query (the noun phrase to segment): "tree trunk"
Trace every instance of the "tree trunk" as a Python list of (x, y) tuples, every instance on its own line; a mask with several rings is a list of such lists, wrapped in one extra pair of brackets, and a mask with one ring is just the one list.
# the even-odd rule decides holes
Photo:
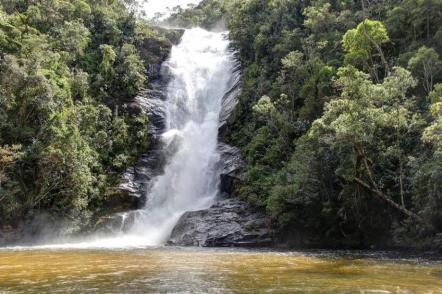
[(354, 177), (354, 181), (360, 185), (373, 193), (381, 199), (388, 203), (391, 206), (396, 209), (400, 211), (404, 214), (417, 221), (421, 223), (423, 223), (423, 221), (418, 215), (411, 211), (401, 206), (392, 200), (385, 194), (377, 189), (369, 185), (362, 180), (356, 177)]

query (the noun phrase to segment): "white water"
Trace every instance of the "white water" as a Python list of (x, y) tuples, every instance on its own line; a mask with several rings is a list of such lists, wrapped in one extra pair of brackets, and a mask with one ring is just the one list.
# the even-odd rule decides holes
[(230, 78), (234, 67), (234, 58), (229, 49), (227, 34), (222, 32), (209, 32), (199, 28), (185, 30), (180, 44), (172, 48), (170, 59), (163, 65), (172, 74), (167, 91), (167, 100), (166, 131), (162, 137), (166, 154), (170, 154), (163, 174), (155, 178), (145, 208), (137, 212), (134, 224), (128, 233), (122, 233), (117, 236), (105, 237), (93, 236), (82, 241), (32, 247), (43, 249), (57, 248), (61, 249), (84, 248), (125, 248), (163, 245), (168, 239), (174, 227), (183, 213), (209, 207), (217, 196), (220, 173), (218, 162), (217, 140), (222, 97), (229, 89)]
[(133, 232), (138, 236), (142, 236), (149, 245), (160, 245), (166, 241), (179, 218), (184, 212), (206, 208), (212, 203), (218, 192), (218, 184), (220, 171), (216, 168), (220, 157), (217, 151), (217, 141), (221, 100), (228, 89), (228, 85), (233, 66), (233, 59), (228, 49), (229, 42), (225, 33), (217, 33), (209, 32), (199, 28), (185, 30), (181, 43), (177, 46), (173, 47), (170, 58), (166, 64), (172, 76), (168, 89), (167, 112), (167, 129), (163, 136), (163, 140), (166, 150), (173, 153), (165, 169), (165, 173), (157, 178), (150, 193), (146, 207), (140, 221), (136, 225)]

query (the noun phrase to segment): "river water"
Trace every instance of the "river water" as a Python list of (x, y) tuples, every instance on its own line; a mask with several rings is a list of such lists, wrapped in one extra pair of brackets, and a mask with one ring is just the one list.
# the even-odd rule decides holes
[(180, 292), (191, 293), (269, 293), (442, 293), (442, 263), (417, 259), (389, 259), (379, 253), (374, 254), (323, 252), (271, 252), (231, 249), (170, 248), (160, 248), (121, 250), (68, 250), (14, 249), (0, 250), (0, 293), (172, 293)]

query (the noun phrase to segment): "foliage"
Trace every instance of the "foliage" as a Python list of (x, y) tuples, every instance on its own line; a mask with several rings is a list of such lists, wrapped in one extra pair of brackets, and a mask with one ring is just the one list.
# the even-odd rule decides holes
[(174, 12), (166, 21), (162, 21), (167, 25), (179, 27), (191, 27), (198, 26), (209, 29), (215, 29), (222, 28), (225, 24), (227, 14), (227, 10), (229, 10), (232, 4), (235, 0), (206, 0), (195, 6), (185, 9), (184, 9), (179, 6), (176, 7)]
[(310, 246), (344, 246), (361, 247), (384, 246), (412, 246), (417, 238), (416, 246), (441, 248), (441, 241), (440, 188), (436, 179), (440, 173), (440, 116), (441, 86), (440, 41), (441, 1), (303, 1), (242, 0), (233, 1), (224, 18), (228, 20), (231, 38), (243, 67), (242, 88), (235, 120), (230, 126), (230, 132), (223, 139), (240, 146), (246, 161), (246, 181), (236, 189), (240, 196), (265, 209), (273, 220), (276, 234), (287, 241), (297, 235), (298, 243)]
[(147, 83), (145, 65), (142, 60), (139, 46), (145, 38), (165, 38), (152, 32), (145, 22), (138, 20), (125, 3), (116, 0), (104, 1), (74, 0), (15, 1), (1, 0), (0, 5), (0, 227), (21, 222), (30, 215), (45, 211), (53, 216), (74, 220), (82, 219), (84, 227), (92, 214), (98, 212), (102, 202), (115, 193), (114, 188), (119, 182), (118, 175), (142, 152), (147, 148), (147, 118), (143, 113), (135, 114), (129, 113), (126, 105)]

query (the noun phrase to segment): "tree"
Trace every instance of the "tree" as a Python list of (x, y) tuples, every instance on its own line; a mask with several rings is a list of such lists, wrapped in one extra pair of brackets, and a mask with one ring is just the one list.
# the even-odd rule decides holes
[(442, 71), (442, 61), (437, 52), (433, 48), (429, 48), (423, 45), (414, 55), (408, 62), (408, 67), (419, 79), (424, 89), (426, 95), (432, 91), (434, 82), (436, 78)]
[[(334, 148), (342, 149), (347, 145), (351, 146), (352, 153), (344, 155), (343, 163), (351, 163), (351, 166), (341, 166), (339, 174), (342, 179), (356, 184), (368, 190), (373, 195), (378, 197), (388, 204), (416, 221), (420, 221), (420, 217), (413, 212), (398, 204), (383, 192), (380, 188), (384, 185), (373, 171), (373, 166), (382, 166), (383, 160), (387, 161), (389, 159), (380, 157), (381, 154), (389, 155), (392, 148), (398, 149), (393, 153), (401, 160), (400, 141), (403, 137), (400, 132), (409, 128), (412, 123), (409, 107), (405, 100), (407, 91), (416, 84), (409, 72), (401, 68), (394, 68), (392, 74), (384, 80), (382, 84), (374, 84), (369, 80), (367, 75), (350, 66), (339, 69), (337, 84), (342, 91), (340, 98), (331, 101), (326, 105), (326, 109), (322, 117), (314, 122), (310, 132), (311, 136), (322, 138)], [(396, 140), (391, 140), (390, 129), (396, 133)], [(402, 185), (398, 184), (401, 188), (399, 193), (402, 197)], [(402, 174), (398, 177), (402, 180)]]
[[(348, 30), (343, 37), (343, 45), (347, 53), (345, 58), (348, 63), (356, 63), (361, 62), (366, 65), (375, 79), (379, 82), (379, 76), (376, 62), (374, 58), (375, 56), (374, 52), (375, 50), (378, 54), (384, 67), (384, 74), (388, 75), (389, 70), (388, 65), (381, 47), (385, 43), (389, 41), (389, 37), (386, 29), (382, 22), (379, 21), (366, 19), (362, 22), (354, 29)], [(368, 60), (370, 65), (366, 64)]]
[(422, 138), (424, 142), (432, 145), (436, 153), (442, 154), (442, 84), (437, 84), (434, 91), (429, 94), (432, 99), (432, 103), (430, 109), (433, 120), (433, 122), (424, 130)]
[[(9, 167), (13, 165), (15, 161), (19, 159), (22, 153), (20, 151), (22, 147), (22, 146), (18, 145), (14, 145), (10, 146), (6, 145), (7, 146), (0, 146), (0, 189), (3, 189), (2, 184), (10, 179), (7, 174), (6, 171)], [(1, 199), (0, 197), (0, 201), (1, 203)]]
[(77, 58), (83, 55), (85, 49), (88, 45), (90, 41), (90, 32), (81, 22), (77, 21), (73, 21), (71, 22), (65, 22), (62, 27), (57, 28), (55, 36), (53, 37), (55, 41), (57, 47), (61, 50), (71, 53), (71, 57)]
[(334, 26), (337, 20), (335, 14), (331, 12), (331, 3), (318, 3), (318, 5), (308, 7), (304, 9), (303, 13), (305, 17), (304, 25), (310, 29), (314, 32), (322, 32), (330, 30), (333, 30), (333, 26)]
[(135, 46), (130, 44), (123, 44), (120, 51), (119, 58), (119, 64), (116, 69), (118, 76), (118, 81), (120, 81), (120, 87), (126, 92), (129, 97), (135, 96), (140, 90), (143, 87), (146, 80), (146, 71)]

